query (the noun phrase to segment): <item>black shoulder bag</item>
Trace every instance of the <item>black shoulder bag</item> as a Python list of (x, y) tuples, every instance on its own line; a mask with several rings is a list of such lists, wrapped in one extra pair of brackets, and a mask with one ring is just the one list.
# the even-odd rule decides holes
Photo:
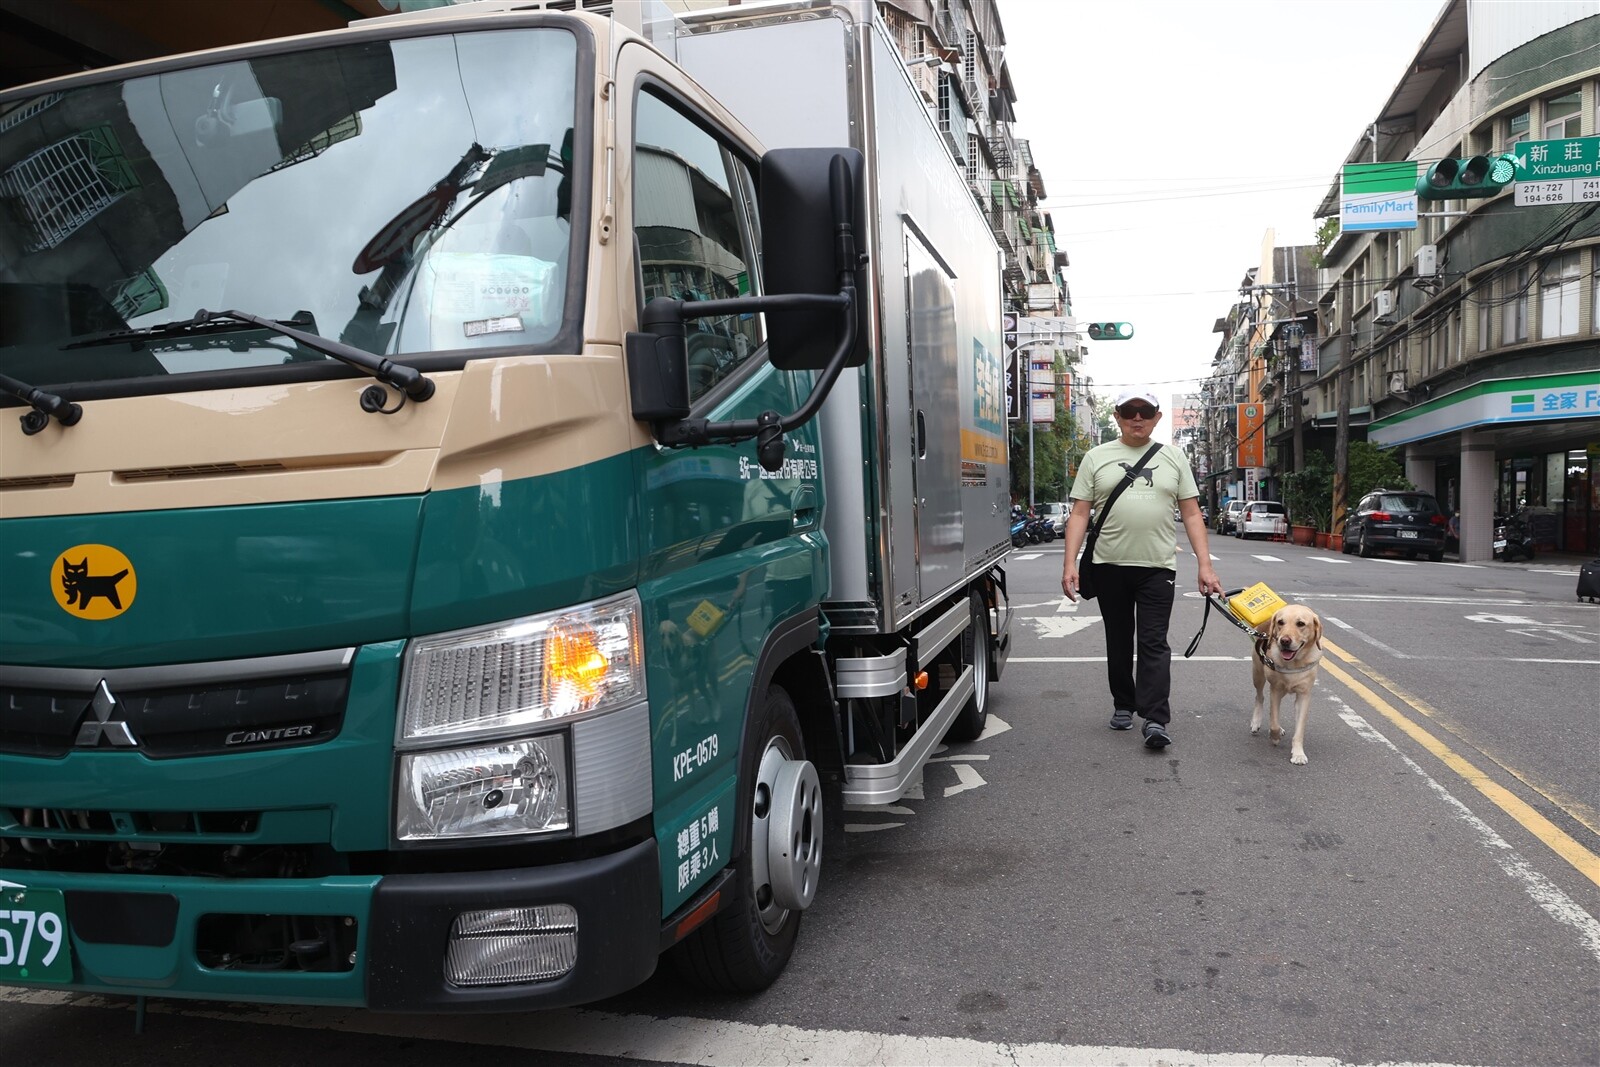
[(1152, 445), (1133, 467), (1129, 468), (1124, 479), (1114, 487), (1091, 528), (1086, 536), (1079, 565), (1079, 596), (1085, 600), (1094, 599), (1098, 594), (1094, 579), (1095, 572), (1094, 553), (1099, 532), (1112, 506), (1124, 490), (1130, 486), (1144, 467), (1163, 446), (1159, 442)]

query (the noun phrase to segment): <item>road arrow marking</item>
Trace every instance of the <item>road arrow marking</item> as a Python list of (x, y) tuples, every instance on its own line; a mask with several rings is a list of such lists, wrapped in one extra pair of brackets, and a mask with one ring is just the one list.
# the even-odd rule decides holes
[(991, 738), (1012, 729), (1010, 724), (992, 713), (987, 716), (985, 728), (976, 740), (981, 741)]
[(944, 796), (948, 798), (955, 795), (987, 784), (978, 772), (969, 765), (962, 763), (953, 763), (952, 766), (961, 784), (944, 788)]
[(1038, 636), (1045, 639), (1066, 637), (1078, 631), (1100, 622), (1099, 617), (1069, 618), (1062, 619), (1045, 617), (1026, 620), (1033, 625)]

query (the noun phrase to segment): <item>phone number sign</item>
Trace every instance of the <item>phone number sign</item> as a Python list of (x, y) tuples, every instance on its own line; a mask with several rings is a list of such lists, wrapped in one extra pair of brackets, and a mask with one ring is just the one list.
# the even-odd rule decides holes
[(1600, 202), (1600, 136), (1524, 142), (1515, 146), (1516, 178), (1514, 201), (1517, 206)]

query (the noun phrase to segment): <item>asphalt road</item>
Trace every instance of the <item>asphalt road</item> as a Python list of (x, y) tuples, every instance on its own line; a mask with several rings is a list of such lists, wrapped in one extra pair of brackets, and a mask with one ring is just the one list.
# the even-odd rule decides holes
[(1329, 645), (1310, 717), (1307, 766), (1247, 730), (1252, 697), (1247, 639), (1214, 614), (1194, 659), (1180, 656), (1202, 619), (1191, 555), (1179, 558), (1172, 748), (1151, 753), (1133, 733), (1110, 732), (1098, 608), (1062, 602), (1059, 544), (1018, 553), (1009, 570), (1018, 633), (1011, 663), (993, 693), (991, 729), (980, 740), (941, 751), (918, 792), (890, 809), (847, 812), (845, 840), (830, 843), (823, 884), (788, 972), (768, 993), (750, 999), (704, 998), (664, 971), (638, 990), (588, 1009), (502, 1018), (430, 1018), (153, 1001), (139, 1037), (130, 1005), (62, 995), (0, 992), (0, 1064), (127, 1064), (455, 1062), (515, 1049), (518, 1063), (1341, 1063), (1600, 1064), (1600, 745), (1600, 608), (1575, 602), (1572, 564), (1460, 565), (1361, 559), (1285, 545), (1215, 539), (1211, 552), (1228, 587), (1261, 581), (1324, 617)]

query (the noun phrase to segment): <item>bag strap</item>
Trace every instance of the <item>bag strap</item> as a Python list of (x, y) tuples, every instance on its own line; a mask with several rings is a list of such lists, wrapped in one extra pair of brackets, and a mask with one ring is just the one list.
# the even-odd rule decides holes
[(1125, 489), (1130, 486), (1149, 461), (1162, 448), (1162, 443), (1158, 442), (1153, 444), (1134, 466), (1128, 469), (1126, 475), (1112, 490), (1105, 504), (1086, 538), (1086, 543), (1091, 543), (1091, 539), (1097, 538), (1100, 529), (1113, 504)]

